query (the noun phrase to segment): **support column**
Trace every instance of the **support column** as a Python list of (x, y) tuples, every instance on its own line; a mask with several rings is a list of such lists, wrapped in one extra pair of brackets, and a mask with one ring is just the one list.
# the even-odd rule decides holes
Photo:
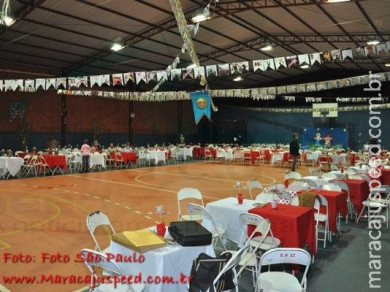
[(66, 146), (67, 143), (66, 138), (66, 124), (67, 120), (68, 112), (66, 105), (67, 99), (65, 94), (62, 94), (61, 97), (61, 145), (62, 147)]

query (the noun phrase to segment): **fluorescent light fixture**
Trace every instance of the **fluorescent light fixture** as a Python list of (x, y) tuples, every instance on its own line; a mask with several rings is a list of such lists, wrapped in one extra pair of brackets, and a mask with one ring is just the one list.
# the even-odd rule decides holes
[(234, 78), (233, 81), (238, 82), (243, 80), (242, 76), (238, 76)]
[(259, 49), (262, 51), (271, 51), (273, 49), (272, 45), (267, 45), (265, 46)]
[(206, 8), (204, 8), (203, 12), (197, 14), (193, 17), (191, 18), (192, 22), (196, 23), (201, 22), (207, 20), (211, 18), (210, 12), (207, 6)]
[(369, 40), (371, 41), (367, 41), (367, 45), (376, 45), (380, 43), (378, 40)]
[(126, 46), (122, 46), (124, 45), (118, 43), (114, 43), (111, 47), (111, 50), (116, 52), (117, 51), (118, 51), (124, 48)]
[(1, 19), (1, 23), (9, 27), (10, 26), (14, 23), (15, 23), (15, 19), (14, 19), (11, 17), (6, 15), (2, 18), (4, 19)]
[(390, 63), (388, 62), (389, 63), (385, 63), (385, 67), (390, 67)]
[(299, 67), (302, 69), (306, 69), (310, 68), (310, 66), (306, 64)]
[(328, 0), (325, 2), (330, 3), (338, 3), (345, 2), (349, 2), (352, 0)]

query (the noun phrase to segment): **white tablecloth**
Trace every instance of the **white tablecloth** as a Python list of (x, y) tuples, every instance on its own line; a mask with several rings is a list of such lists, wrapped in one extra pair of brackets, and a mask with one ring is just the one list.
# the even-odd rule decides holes
[(345, 165), (347, 161), (347, 154), (343, 153), (345, 154), (335, 155), (331, 156), (332, 158), (333, 163), (337, 165), (340, 164), (341, 164)]
[(166, 162), (165, 151), (157, 150), (148, 150), (148, 154), (150, 155), (150, 159), (154, 160), (154, 164), (157, 165), (158, 165), (159, 161), (163, 162), (165, 164)]
[[(240, 219), (239, 218), (240, 214), (246, 212), (250, 209), (254, 208), (254, 204), (259, 203), (253, 200), (244, 199), (243, 204), (239, 205), (236, 197), (232, 197), (227, 198), (212, 202), (206, 205), (206, 209), (212, 216), (216, 224), (224, 228), (226, 232), (226, 237), (230, 240), (241, 246), (244, 241), (246, 237), (245, 232), (240, 223)], [(204, 222), (204, 226), (206, 227), (207, 223)]]
[[(164, 247), (144, 253), (145, 260), (141, 263), (127, 262), (117, 262), (118, 265), (126, 275), (136, 275), (141, 274), (143, 282), (149, 276), (156, 277), (173, 277), (174, 281), (180, 281), (180, 275), (182, 274), (189, 277), (193, 261), (202, 252), (214, 257), (215, 255), (212, 245), (202, 246), (183, 247), (177, 244)], [(174, 283), (160, 283), (158, 284), (145, 284), (144, 292), (187, 292), (188, 290), (186, 284)], [(135, 255), (135, 258), (139, 258), (139, 255), (130, 249), (116, 242), (111, 242), (109, 252), (113, 254), (130, 255)]]
[(89, 162), (91, 170), (94, 166), (96, 166), (105, 168), (105, 156), (102, 154), (91, 154), (90, 156), (90, 160)]
[(15, 176), (20, 170), (24, 162), (24, 160), (22, 158), (18, 157), (0, 157), (0, 176), (4, 175), (5, 177), (9, 174), (8, 173), (12, 176)]

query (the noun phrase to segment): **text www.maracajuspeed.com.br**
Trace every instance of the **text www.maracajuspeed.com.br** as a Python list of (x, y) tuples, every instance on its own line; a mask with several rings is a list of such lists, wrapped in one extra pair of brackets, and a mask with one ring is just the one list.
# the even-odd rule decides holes
[[(134, 275), (125, 275), (119, 276), (115, 275), (105, 276), (101, 276), (93, 277), (94, 281), (92, 283), (92, 287), (99, 284), (106, 283), (113, 284), (115, 288), (115, 286), (119, 284), (135, 284), (139, 283), (150, 284), (184, 284), (189, 283), (191, 277), (180, 273), (178, 280), (171, 276), (147, 276), (144, 280), (141, 273)], [(51, 274), (45, 275), (43, 274), (39, 276), (9, 276), (3, 275), (2, 278), (4, 284), (42, 284), (46, 283), (51, 284), (91, 284), (91, 275), (80, 276), (82, 275), (57, 275)]]

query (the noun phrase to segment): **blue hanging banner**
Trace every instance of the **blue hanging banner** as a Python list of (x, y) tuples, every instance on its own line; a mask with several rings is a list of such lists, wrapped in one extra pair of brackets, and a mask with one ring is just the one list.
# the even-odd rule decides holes
[(195, 119), (196, 124), (198, 124), (201, 119), (204, 115), (210, 120), (211, 120), (211, 99), (210, 95), (208, 91), (198, 91), (194, 92), (191, 92), (190, 94), (192, 102)]

